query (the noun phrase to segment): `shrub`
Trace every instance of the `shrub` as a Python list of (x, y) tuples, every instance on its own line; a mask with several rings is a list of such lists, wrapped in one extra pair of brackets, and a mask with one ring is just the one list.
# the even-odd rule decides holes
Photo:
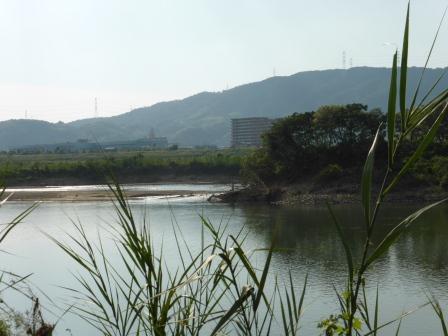
[(0, 321), (0, 336), (9, 336), (11, 335), (11, 331), (9, 326), (5, 321), (1, 320)]
[(333, 181), (342, 177), (343, 175), (343, 171), (342, 167), (337, 164), (330, 164), (324, 168), (320, 171), (316, 177), (316, 182), (320, 183), (329, 182)]

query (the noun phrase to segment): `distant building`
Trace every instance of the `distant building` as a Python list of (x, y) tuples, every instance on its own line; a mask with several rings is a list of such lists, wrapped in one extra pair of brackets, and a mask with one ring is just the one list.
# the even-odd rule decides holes
[(272, 127), (274, 120), (268, 118), (262, 117), (254, 117), (250, 118), (237, 118), (231, 120), (231, 147), (257, 147), (261, 146), (261, 135)]
[(90, 142), (86, 139), (80, 139), (75, 142), (71, 142), (51, 144), (47, 144), (23, 146), (18, 148), (13, 149), (13, 151), (24, 154), (33, 153), (39, 153), (52, 152), (65, 153), (88, 152), (100, 152), (103, 150), (107, 151), (130, 150), (149, 150), (164, 149), (168, 148), (168, 141), (166, 137), (155, 137), (153, 138), (146, 138), (129, 141), (124, 141), (94, 142)]

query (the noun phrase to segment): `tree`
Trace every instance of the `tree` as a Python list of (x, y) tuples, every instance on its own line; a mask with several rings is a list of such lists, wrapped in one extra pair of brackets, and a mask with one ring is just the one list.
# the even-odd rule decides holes
[(315, 112), (295, 113), (277, 121), (270, 130), (263, 135), (263, 144), (261, 149), (253, 154), (252, 157), (243, 169), (250, 169), (258, 174), (260, 178), (293, 180), (306, 174), (313, 173), (329, 164), (338, 164), (344, 167), (355, 167), (358, 163), (357, 156), (365, 152), (373, 139), (379, 124), (384, 120), (384, 116), (378, 108), (368, 112), (366, 105), (358, 104), (351, 104), (347, 105), (331, 105), (323, 106)]

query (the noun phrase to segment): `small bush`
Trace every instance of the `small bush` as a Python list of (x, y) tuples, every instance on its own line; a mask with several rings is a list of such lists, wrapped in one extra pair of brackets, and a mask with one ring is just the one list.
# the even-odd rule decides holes
[(444, 190), (448, 190), (448, 175), (444, 175), (441, 180), (440, 183), (440, 187), (444, 189)]
[(329, 182), (341, 178), (343, 174), (343, 170), (342, 167), (337, 164), (330, 164), (324, 168), (320, 171), (316, 177), (316, 182), (320, 183)]
[(9, 326), (5, 321), (1, 320), (0, 321), (0, 336), (9, 336), (11, 335), (11, 331)]

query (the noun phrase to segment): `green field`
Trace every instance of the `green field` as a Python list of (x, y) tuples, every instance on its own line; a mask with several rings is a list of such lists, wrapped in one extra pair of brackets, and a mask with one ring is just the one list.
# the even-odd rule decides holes
[(94, 182), (103, 180), (105, 175), (112, 173), (119, 178), (124, 178), (128, 181), (137, 180), (142, 181), (146, 179), (149, 181), (168, 176), (174, 176), (178, 178), (190, 176), (238, 176), (242, 158), (251, 150), (245, 149), (219, 149), (215, 150), (197, 149), (181, 149), (177, 150), (151, 151), (134, 151), (90, 153), (50, 154), (4, 154), (0, 155), (0, 178), (10, 183), (36, 183), (50, 179), (76, 179), (87, 182)]

